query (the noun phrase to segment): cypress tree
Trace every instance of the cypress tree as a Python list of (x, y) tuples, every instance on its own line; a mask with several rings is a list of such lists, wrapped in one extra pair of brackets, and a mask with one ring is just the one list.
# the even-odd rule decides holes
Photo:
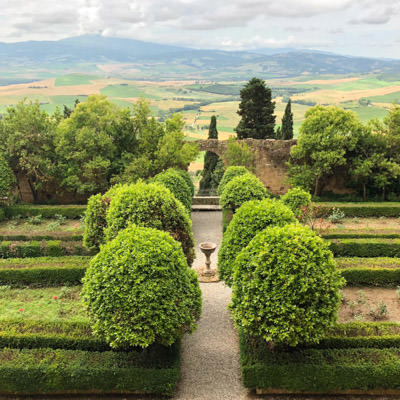
[(282, 131), (281, 135), (283, 140), (288, 140), (293, 139), (293, 114), (291, 110), (291, 101), (290, 98), (286, 106), (284, 115), (282, 119)]
[(241, 101), (237, 113), (241, 116), (241, 120), (235, 130), (237, 134), (238, 139), (251, 138), (262, 139), (275, 138), (275, 116), (274, 114), (275, 104), (272, 100), (272, 96), (271, 89), (267, 87), (264, 80), (256, 78), (253, 78), (248, 82), (240, 92)]
[[(199, 185), (200, 192), (206, 191), (212, 188), (213, 184), (213, 174), (216, 167), (219, 159), (218, 155), (212, 152), (207, 151), (204, 158), (204, 168), (202, 172), (202, 178)], [(209, 129), (208, 139), (218, 139), (217, 122), (216, 117), (212, 115), (211, 119)]]

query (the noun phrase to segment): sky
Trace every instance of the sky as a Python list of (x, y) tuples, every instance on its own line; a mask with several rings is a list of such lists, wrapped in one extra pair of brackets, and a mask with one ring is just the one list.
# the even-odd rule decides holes
[(400, 58), (400, 0), (176, 0), (69, 0), (65, 1), (45, 0), (0, 0), (0, 42), (12, 42), (34, 40), (55, 40), (85, 34), (97, 34), (192, 47), (231, 50), (253, 50), (259, 48), (280, 48), (284, 47), (316, 49), (354, 56)]

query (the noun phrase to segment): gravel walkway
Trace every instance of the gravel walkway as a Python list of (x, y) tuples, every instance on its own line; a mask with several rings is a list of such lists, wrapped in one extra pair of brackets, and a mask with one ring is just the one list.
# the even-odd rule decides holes
[[(200, 283), (203, 296), (203, 312), (198, 328), (193, 334), (184, 336), (182, 351), (181, 379), (175, 399), (186, 400), (203, 400), (248, 399), (247, 390), (242, 387), (240, 372), (238, 340), (236, 331), (233, 326), (227, 307), (231, 297), (231, 290), (221, 282), (217, 283)], [(193, 212), (192, 217), (194, 234), (197, 242), (196, 246), (198, 252), (198, 244), (203, 241), (212, 241), (219, 244), (222, 236), (222, 212)], [(193, 266), (203, 265), (204, 255), (199, 253)], [(216, 267), (217, 250), (212, 258), (212, 266)]]

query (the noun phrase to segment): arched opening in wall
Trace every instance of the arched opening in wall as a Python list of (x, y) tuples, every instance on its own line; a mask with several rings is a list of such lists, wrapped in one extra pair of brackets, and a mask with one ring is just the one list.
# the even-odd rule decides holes
[(209, 151), (200, 151), (198, 158), (189, 165), (189, 171), (195, 184), (197, 196), (217, 196), (217, 188), (224, 172), (224, 165), (222, 160), (216, 153)]

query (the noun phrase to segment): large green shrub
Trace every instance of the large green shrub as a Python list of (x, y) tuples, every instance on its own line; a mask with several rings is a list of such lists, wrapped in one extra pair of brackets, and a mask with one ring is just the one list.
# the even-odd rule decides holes
[(336, 321), (340, 300), (340, 289), (344, 282), (336, 268), (333, 256), (326, 243), (309, 228), (296, 224), (283, 226), (270, 227), (259, 233), (237, 257), (234, 266), (232, 309), (233, 318), (237, 326), (249, 335), (262, 338), (266, 341), (294, 346), (300, 343), (313, 343), (319, 341)]
[(119, 186), (117, 184), (104, 194), (97, 194), (90, 197), (88, 203), (85, 213), (85, 222), (83, 238), (83, 243), (86, 248), (90, 250), (99, 250), (100, 244), (104, 243), (105, 237), (104, 231), (107, 225), (106, 216), (114, 192), (118, 190)]
[(188, 171), (180, 169), (175, 168), (174, 170), (178, 172), (180, 174), (187, 184), (187, 185), (190, 189), (191, 193), (192, 198), (193, 197), (195, 192), (195, 187), (192, 179)]
[(224, 235), (218, 255), (218, 270), (220, 279), (223, 279), (227, 285), (231, 286), (232, 282), (233, 266), (236, 257), (241, 250), (248, 245), (252, 238), (259, 232), (269, 226), (277, 225), (282, 226), (289, 223), (294, 223), (296, 220), (293, 213), (287, 206), (283, 205), (280, 201), (268, 199), (262, 200), (255, 200), (244, 203), (234, 215)]
[(102, 247), (100, 251), (91, 261), (83, 282), (82, 296), (90, 315), (94, 332), (104, 338), (113, 348), (137, 346), (146, 347), (154, 343), (170, 345), (178, 340), (184, 332), (192, 332), (201, 311), (201, 294), (196, 275), (193, 270), (189, 269), (180, 245), (168, 233), (149, 228), (138, 227), (134, 225), (118, 233), (117, 237)]
[(232, 179), (225, 187), (220, 198), (220, 203), (223, 208), (229, 208), (234, 211), (247, 201), (254, 200), (261, 200), (271, 196), (263, 184), (255, 175), (249, 173), (247, 174), (238, 176)]
[(107, 240), (113, 239), (119, 231), (134, 223), (140, 226), (149, 227), (169, 232), (173, 238), (179, 241), (187, 258), (190, 266), (194, 257), (194, 242), (191, 221), (184, 207), (173, 195), (167, 188), (154, 184), (147, 184), (140, 182), (132, 185), (125, 185), (120, 187), (114, 191), (112, 200), (106, 216), (107, 227), (105, 230)]
[(186, 181), (179, 172), (175, 169), (169, 169), (158, 174), (154, 177), (153, 182), (160, 184), (164, 186), (169, 189), (174, 196), (182, 203), (190, 215), (192, 203), (192, 198), (191, 189), (188, 185)]
[(220, 182), (217, 191), (219, 196), (221, 196), (224, 189), (227, 183), (229, 183), (231, 180), (237, 176), (243, 175), (249, 173), (249, 172), (245, 167), (241, 166), (231, 166), (227, 168), (226, 169)]
[(300, 188), (295, 187), (291, 189), (285, 194), (281, 198), (282, 202), (288, 206), (292, 210), (296, 216), (301, 216), (302, 210), (303, 207), (307, 207), (311, 202), (311, 195), (307, 192)]
[(3, 153), (0, 153), (0, 197), (7, 197), (16, 181), (12, 170)]

